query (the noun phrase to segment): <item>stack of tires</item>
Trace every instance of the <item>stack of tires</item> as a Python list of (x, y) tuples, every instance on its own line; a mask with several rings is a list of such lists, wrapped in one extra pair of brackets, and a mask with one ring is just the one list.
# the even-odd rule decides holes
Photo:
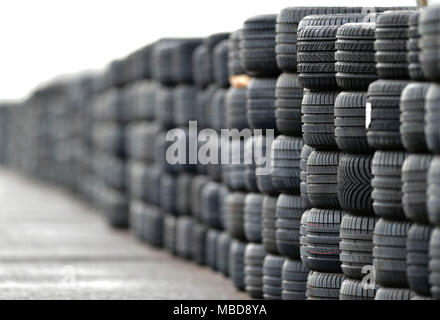
[(406, 150), (410, 152), (404, 163), (402, 170), (402, 178), (403, 208), (405, 215), (412, 223), (408, 231), (406, 264), (408, 285), (412, 292), (412, 299), (440, 299), (439, 263), (440, 259), (440, 240), (438, 196), (440, 188), (438, 181), (439, 163), (438, 154), (440, 150), (438, 121), (437, 120), (439, 96), (439, 87), (437, 83), (440, 79), (437, 63), (438, 43), (435, 39), (438, 34), (437, 27), (439, 20), (440, 9), (436, 7), (428, 7), (413, 14), (409, 19), (408, 61), (409, 74), (413, 82), (406, 86), (401, 96), (400, 106), (401, 112), (401, 123), (400, 130), (402, 142)]
[(142, 56), (144, 60), (135, 70), (139, 76), (134, 77), (125, 90), (125, 97), (126, 105), (129, 110), (129, 117), (130, 121), (125, 132), (125, 144), (127, 151), (128, 162), (127, 169), (127, 178), (130, 197), (130, 226), (136, 238), (158, 248), (163, 245), (163, 215), (159, 207), (160, 203), (157, 188), (159, 184), (161, 171), (155, 162), (154, 152), (149, 151), (154, 145), (156, 137), (160, 129), (159, 125), (155, 120), (155, 110), (157, 85), (152, 78), (150, 63), (154, 45), (142, 48), (139, 52), (134, 52), (134, 56)]
[(340, 92), (337, 85), (336, 78), (335, 59), (336, 35), (339, 27), (345, 23), (364, 19), (362, 14), (340, 14), (338, 15), (323, 15), (309, 16), (300, 21), (297, 41), (299, 82), (305, 89), (302, 105), (302, 131), (305, 144), (314, 149), (307, 158), (307, 193), (311, 209), (306, 212), (306, 259), (310, 272), (308, 276), (306, 293), (307, 299), (339, 299), (340, 286), (345, 277), (342, 273), (339, 247), (340, 235), (339, 231), (342, 219), (345, 214), (338, 199), (338, 168), (342, 155), (336, 142), (334, 119), (336, 97)]
[(99, 198), (100, 205), (107, 218), (109, 224), (115, 227), (122, 228), (128, 227), (129, 223), (129, 201), (126, 177), (127, 152), (124, 140), (126, 126), (129, 121), (129, 110), (125, 103), (123, 86), (125, 85), (123, 70), (122, 60), (115, 60), (109, 65), (104, 78), (104, 87), (97, 97), (94, 104), (93, 144), (94, 148), (93, 165), (96, 176), (102, 183), (100, 187)]
[[(224, 214), (223, 203), (226, 196), (226, 189), (222, 184), (221, 166), (219, 162), (210, 163), (207, 158), (219, 161), (213, 155), (218, 149), (214, 141), (205, 136), (198, 140), (199, 144), (194, 146), (204, 156), (197, 158), (196, 174), (191, 184), (190, 207), (196, 222), (192, 238), (192, 257), (198, 264), (205, 265), (228, 276), (229, 266), (228, 262), (231, 240), (225, 229), (223, 216)], [(193, 78), (197, 87), (196, 99), (194, 105), (196, 109), (195, 118), (199, 132), (206, 132), (211, 133), (223, 126), (224, 118), (224, 101), (225, 89), (228, 85), (227, 66), (227, 45), (228, 33), (218, 33), (205, 38), (193, 53)], [(202, 151), (211, 149), (212, 153)]]
[(375, 299), (380, 300), (409, 299), (412, 293), (408, 288), (406, 260), (406, 244), (411, 223), (406, 219), (403, 208), (401, 183), (402, 175), (402, 169), (407, 153), (403, 147), (400, 135), (400, 111), (399, 106), (401, 93), (409, 82), (409, 75), (406, 60), (406, 44), (408, 40), (408, 27), (409, 17), (416, 11), (388, 11), (378, 17), (376, 23), (375, 40), (376, 58), (376, 69), (380, 79), (369, 85), (367, 96), (367, 113), (370, 113), (367, 135), (368, 144), (375, 151), (372, 163), (373, 210), (378, 218), (373, 235), (373, 263), (376, 283), (379, 287), (376, 294)]
[(241, 63), (245, 71), (251, 78), (248, 85), (246, 107), (247, 121), (254, 134), (246, 144), (246, 154), (252, 154), (253, 167), (251, 164), (246, 170), (249, 194), (246, 199), (245, 212), (245, 229), (246, 237), (251, 242), (247, 244), (245, 252), (245, 282), (246, 290), (252, 298), (281, 299), (281, 268), (284, 260), (279, 254), (276, 244), (276, 204), (278, 192), (272, 182), (270, 156), (271, 145), (276, 132), (275, 109), (275, 90), (277, 77), (280, 73), (276, 60), (275, 46), (277, 14), (268, 14), (251, 17), (244, 22), (240, 47), (240, 53)]
[(373, 233), (376, 220), (373, 209), (371, 196), (372, 190), (371, 184), (372, 176), (371, 167), (372, 157), (372, 150), (367, 142), (366, 125), (366, 111), (367, 89), (370, 83), (377, 79), (374, 59), (375, 23), (367, 22), (360, 23), (349, 23), (339, 27), (336, 34), (337, 40), (335, 45), (336, 53), (336, 81), (339, 87), (344, 90), (336, 96), (334, 110), (334, 133), (337, 146), (344, 153), (339, 160), (337, 183), (337, 192), (340, 206), (345, 212), (340, 225), (340, 257), (342, 271), (346, 278), (341, 284), (340, 295), (340, 300), (369, 300), (375, 298), (375, 286), (364, 280), (368, 277), (373, 278), (372, 269), (367, 267), (372, 265), (372, 247)]

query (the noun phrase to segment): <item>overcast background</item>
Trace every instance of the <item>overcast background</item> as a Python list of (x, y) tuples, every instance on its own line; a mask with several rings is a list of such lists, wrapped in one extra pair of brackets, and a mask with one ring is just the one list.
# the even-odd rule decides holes
[(306, 1), (262, 0), (225, 0), (219, 1), (197, 0), (158, 0), (152, 1), (142, 0), (78, 0), (70, 1), (42, 0), (36, 1), (13, 0), (0, 3), (0, 39), (1, 43), (0, 66), (0, 100), (22, 98), (38, 84), (60, 74), (73, 73), (81, 70), (101, 68), (112, 59), (124, 56), (135, 49), (164, 36), (205, 36), (215, 32), (230, 31), (240, 28), (245, 19), (256, 14), (277, 13), (283, 8), (294, 5), (303, 6), (402, 6), (415, 5), (417, 0), (371, 0), (367, 1), (353, 0), (310, 0)]

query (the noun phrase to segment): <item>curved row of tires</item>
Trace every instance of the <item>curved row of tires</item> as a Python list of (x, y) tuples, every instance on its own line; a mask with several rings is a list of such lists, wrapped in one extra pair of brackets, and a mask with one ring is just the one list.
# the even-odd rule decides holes
[[(440, 158), (440, 127), (438, 123), (440, 95), (438, 57), (439, 8), (383, 8), (327, 7), (289, 7), (279, 13), (255, 16), (246, 20), (241, 29), (228, 33), (217, 33), (205, 38), (163, 38), (109, 64), (105, 72), (39, 88), (24, 104), (0, 108), (2, 160), (33, 175), (69, 188), (103, 211), (112, 227), (131, 228), (138, 240), (164, 249), (176, 256), (207, 266), (229, 278), (237, 289), (246, 291), (252, 298), (295, 300), (399, 300), (440, 298)], [(251, 129), (252, 135), (224, 137), (221, 129)], [(205, 129), (220, 139), (200, 139)], [(230, 148), (227, 163), (221, 162), (225, 145)], [(217, 161), (205, 164), (201, 155)]]

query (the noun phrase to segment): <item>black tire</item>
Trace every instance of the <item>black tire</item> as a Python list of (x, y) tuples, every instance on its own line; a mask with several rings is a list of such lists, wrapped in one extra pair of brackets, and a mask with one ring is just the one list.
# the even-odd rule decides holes
[(230, 147), (229, 160), (229, 164), (225, 165), (224, 168), (226, 175), (226, 183), (228, 187), (232, 190), (242, 191), (246, 190), (246, 169), (244, 149), (244, 140), (237, 137), (225, 142), (229, 142), (228, 147)]
[(427, 184), (428, 172), (433, 156), (425, 154), (410, 154), (405, 160), (402, 166), (402, 192), (403, 194), (402, 199), (403, 209), (406, 217), (413, 222), (428, 223), (427, 206)]
[(257, 193), (248, 193), (245, 200), (244, 215), (244, 230), (246, 238), (248, 241), (256, 243), (261, 243), (262, 239), (262, 210), (264, 195)]
[(307, 217), (307, 243), (308, 265), (311, 270), (323, 272), (341, 272), (340, 249), (339, 250), (340, 234), (340, 225), (345, 212), (337, 210), (318, 209), (314, 208), (309, 210)]
[(385, 150), (390, 149), (401, 149), (403, 148), (400, 137), (399, 106), (401, 92), (409, 82), (402, 80), (378, 80), (369, 85), (367, 96), (367, 106), (371, 105), (371, 121), (368, 127), (367, 136), (369, 145), (373, 148)]
[(439, 300), (440, 298), (440, 228), (436, 227), (432, 233), (429, 248), (429, 258), (430, 256), (429, 268), (430, 272), (429, 283), (431, 287), (431, 294), (434, 299)]
[(197, 264), (202, 265), (206, 265), (206, 256), (207, 230), (206, 226), (197, 222), (193, 227), (193, 231), (191, 239), (192, 244), (191, 247), (191, 257)]
[(246, 163), (245, 164), (245, 181), (244, 181), (246, 188), (248, 192), (258, 192), (257, 180), (256, 175), (256, 166), (254, 157), (253, 152), (254, 154), (254, 137), (249, 137), (246, 141), (244, 146), (244, 150), (245, 154), (251, 157), (251, 160)]
[(436, 42), (428, 41), (430, 36), (435, 36), (436, 38), (439, 31), (437, 26), (438, 18), (438, 8), (434, 7), (421, 11), (419, 18), (419, 30), (421, 37), (420, 41), (421, 49), (420, 60), (424, 76), (430, 80), (435, 81), (440, 79), (440, 73), (438, 53), (438, 45)]
[(193, 54), (197, 47), (202, 44), (202, 39), (198, 38), (192, 39), (181, 39), (177, 45), (173, 48), (171, 60), (172, 76), (175, 83), (193, 83)]
[(244, 290), (245, 286), (244, 279), (245, 275), (244, 274), (244, 257), (246, 244), (235, 239), (232, 239), (230, 247), (229, 256), (229, 275), (235, 287), (239, 290)]
[(198, 87), (202, 89), (206, 87), (211, 81), (209, 69), (209, 59), (208, 54), (209, 56), (208, 49), (206, 44), (201, 44), (194, 50), (192, 58), (193, 74), (193, 81)]
[(297, 193), (300, 189), (300, 157), (302, 148), (304, 144), (302, 137), (292, 137), (281, 135), (274, 140), (271, 148), (272, 166), (271, 178), (274, 186), (278, 191), (286, 193)]
[(177, 251), (176, 236), (176, 228), (177, 218), (171, 214), (165, 213), (164, 215), (163, 234), (164, 248), (170, 253), (174, 255), (176, 255)]
[(406, 152), (400, 151), (376, 151), (373, 158), (372, 165), (372, 171), (373, 177), (372, 181), (373, 193), (372, 191), (373, 207), (374, 211), (377, 216), (388, 219), (405, 219), (402, 202), (401, 173), (403, 163), (407, 155)]
[(312, 208), (308, 195), (307, 176), (307, 162), (310, 154), (313, 150), (314, 149), (309, 146), (305, 144), (304, 145), (301, 152), (300, 171), (300, 192), (304, 209), (308, 209)]
[(218, 270), (217, 265), (217, 241), (220, 234), (220, 232), (214, 229), (208, 229), (207, 232), (206, 236), (205, 253), (205, 257), (206, 265), (210, 267), (213, 270)]
[(340, 158), (338, 173), (338, 198), (342, 209), (350, 212), (368, 215), (374, 214), (373, 207), (373, 201), (371, 197), (371, 193), (373, 189), (371, 185), (372, 176), (371, 169), (372, 155), (356, 155), (346, 154)]
[(276, 212), (277, 196), (264, 196), (262, 210), (262, 241), (264, 248), (267, 253), (278, 255), (279, 254), (278, 249), (276, 243)]
[(141, 240), (146, 242), (151, 245), (155, 247), (163, 247), (163, 215), (161, 211), (157, 208), (152, 206), (147, 205), (140, 201), (132, 201), (130, 205), (130, 226), (133, 230), (136, 236)]
[(341, 207), (338, 198), (338, 167), (341, 155), (340, 151), (313, 151), (310, 155), (307, 162), (307, 183), (309, 195), (309, 200), (313, 207), (320, 208), (332, 208), (336, 209)]
[(277, 198), (276, 211), (276, 244), (280, 254), (292, 258), (300, 258), (300, 234), (301, 220), (304, 209), (301, 197), (297, 195), (282, 194)]
[(191, 184), (192, 186), (194, 176), (190, 174), (184, 173), (179, 175), (177, 178), (177, 196), (176, 200), (177, 204), (177, 211), (180, 216), (187, 216), (191, 215)]
[(429, 83), (418, 83), (409, 83), (402, 92), (400, 99), (400, 132), (402, 143), (406, 150), (413, 152), (424, 152), (428, 151), (425, 136), (425, 125), (424, 121), (425, 115), (425, 98), (429, 89), (430, 85)]
[[(152, 146), (154, 145), (155, 137), (159, 132), (159, 126), (154, 122), (145, 122), (138, 122), (128, 125), (125, 129), (125, 147), (120, 148), (119, 150), (125, 149), (128, 157), (132, 160), (140, 160), (145, 162), (150, 163), (154, 162), (154, 153), (150, 151)], [(116, 154), (121, 154), (120, 152), (116, 150)]]
[[(203, 202), (206, 202), (206, 206), (209, 202), (210, 203), (207, 199), (212, 197), (214, 199), (216, 198), (214, 190), (210, 191), (213, 193), (206, 192), (203, 196), (203, 192), (205, 189), (205, 187), (210, 180), (207, 176), (202, 175), (198, 175), (194, 177), (191, 186), (191, 212), (194, 217), (199, 221), (201, 220), (202, 210), (205, 210)], [(209, 198), (208, 196), (209, 193)]]
[(226, 128), (226, 117), (225, 113), (226, 103), (225, 98), (226, 100), (226, 94), (227, 90), (223, 88), (218, 88), (212, 96), (209, 106), (208, 115), (208, 123), (209, 127), (219, 131), (222, 129)]
[(247, 107), (246, 105), (248, 124), (251, 129), (276, 129), (275, 108), (275, 91), (277, 79), (275, 78), (252, 78), (247, 89)]
[(216, 258), (216, 262), (217, 270), (227, 277), (229, 276), (229, 255), (231, 243), (231, 238), (229, 234), (227, 232), (223, 231), (219, 235), (217, 239)]
[(350, 214), (346, 214), (342, 219), (340, 230), (340, 238), (341, 236), (340, 248), (341, 252), (340, 257), (342, 264), (341, 269), (348, 278), (361, 280), (366, 275), (366, 270), (362, 270), (366, 266), (371, 266), (373, 262), (373, 258), (372, 254), (373, 248), (373, 234), (375, 225), (378, 218), (373, 216), (357, 216)]
[(307, 290), (306, 292), (307, 300), (339, 300), (339, 296), (342, 283), (345, 279), (345, 276), (343, 274), (333, 273), (323, 273), (314, 271), (310, 271), (307, 281)]
[(337, 147), (335, 136), (334, 117), (334, 106), (336, 98), (339, 92), (335, 91), (310, 91), (305, 91), (302, 104), (302, 120), (303, 124), (302, 127), (304, 142), (311, 147), (321, 149), (336, 149)]
[(176, 251), (177, 255), (181, 257), (186, 259), (190, 259), (191, 257), (192, 233), (193, 233), (194, 221), (192, 217), (184, 217), (186, 216), (177, 218), (176, 225)]
[(429, 268), (429, 243), (433, 229), (433, 227), (429, 225), (417, 224), (413, 224), (408, 231), (407, 246), (407, 254), (406, 258), (407, 264), (407, 274), (409, 287), (415, 292), (424, 296), (431, 296), (430, 290), (429, 277), (430, 273)]
[(238, 192), (230, 192), (226, 199), (227, 217), (227, 229), (229, 233), (232, 237), (236, 239), (245, 241), (246, 237), (244, 229), (244, 211), (245, 205), (246, 193)]
[(341, 286), (339, 300), (374, 300), (375, 295), (376, 293), (376, 289), (364, 289), (362, 281), (350, 279), (346, 279), (342, 282)]
[(276, 85), (275, 95), (276, 99), (275, 104), (275, 111), (276, 125), (279, 132), (286, 135), (299, 135), (302, 133), (301, 128), (301, 106), (303, 95), (303, 89), (300, 84), (296, 74), (284, 73), (278, 77)]
[(346, 152), (355, 153), (369, 153), (371, 149), (368, 144), (366, 134), (367, 136), (366, 123), (366, 110), (365, 110), (367, 95), (365, 92), (341, 92), (336, 96), (334, 114), (335, 118), (334, 122), (336, 143), (339, 149)]
[(440, 158), (434, 157), (430, 165), (427, 176), (427, 180), (428, 186), (426, 196), (427, 194), (427, 209), (429, 221), (436, 226), (440, 226), (440, 204), (439, 200), (440, 172)]
[(229, 85), (228, 62), (229, 38), (219, 42), (214, 48), (213, 55), (213, 63), (214, 79), (217, 84), (218, 85), (223, 88), (227, 88)]
[(306, 210), (303, 214), (300, 221), (300, 255), (301, 261), (305, 268), (309, 269), (310, 268), (308, 258), (308, 253), (307, 249), (308, 245), (307, 238), (307, 224), (308, 214), (310, 210)]
[(196, 104), (197, 124), (199, 128), (203, 128), (208, 127), (208, 124), (210, 120), (209, 117), (209, 108), (207, 107), (209, 104), (215, 91), (216, 91), (217, 87), (216, 85), (211, 85), (206, 88), (202, 90), (198, 90), (196, 97)]
[(373, 237), (373, 265), (375, 270), (376, 282), (381, 286), (396, 288), (408, 288), (408, 283), (407, 279), (406, 246), (408, 233), (411, 223), (408, 222), (379, 219), (376, 224)]
[[(254, 153), (253, 157), (256, 163), (256, 167), (255, 171), (258, 189), (261, 193), (269, 195), (276, 195), (279, 193), (272, 182), (271, 174), (272, 168), (271, 170), (272, 165), (270, 159), (270, 152), (271, 146), (273, 142), (271, 139), (267, 139), (264, 135), (258, 135), (253, 137), (254, 150), (261, 150), (261, 154)], [(261, 156), (264, 158), (259, 158)], [(264, 159), (266, 161), (264, 164)]]
[(227, 92), (225, 98), (226, 120), (226, 124), (227, 128), (232, 129), (236, 129), (241, 130), (249, 127), (246, 113), (247, 103), (247, 88), (238, 88), (230, 87)]
[(263, 286), (262, 282), (263, 268), (264, 257), (266, 256), (263, 245), (259, 244), (248, 243), (246, 246), (245, 251), (244, 257), (245, 261), (245, 288), (247, 292), (252, 298), (259, 299), (263, 298)]
[(156, 115), (156, 119), (163, 129), (167, 130), (175, 127), (174, 117), (175, 113), (174, 98), (174, 88), (169, 86), (161, 85), (158, 89), (156, 95), (156, 109), (155, 113)]
[(228, 57), (228, 72), (229, 76), (240, 75), (245, 74), (245, 70), (242, 68), (240, 58), (240, 44), (242, 36), (242, 30), (240, 29), (231, 33), (229, 38)]
[(160, 206), (163, 210), (172, 215), (178, 215), (177, 208), (177, 181), (175, 176), (168, 174), (163, 174), (160, 181)]
[(282, 267), (282, 300), (305, 300), (306, 298), (307, 279), (309, 271), (307, 267), (299, 260), (290, 259), (286, 259)]
[[(260, 15), (249, 18), (244, 23), (242, 31), (242, 40), (240, 43), (240, 58), (242, 66), (247, 73), (253, 76), (260, 75), (276, 75), (280, 73), (276, 62), (275, 47), (275, 31), (277, 14), (267, 14), (265, 15)], [(269, 40), (265, 43), (263, 39)]]
[(220, 207), (221, 209), (221, 188), (219, 184), (215, 182), (206, 182), (203, 187), (201, 191), (200, 218), (207, 226), (218, 229), (222, 227)]
[(130, 119), (134, 121), (139, 121), (146, 120), (150, 121), (155, 119), (155, 97), (157, 89), (157, 85), (154, 81), (148, 80), (144, 80), (136, 82), (130, 86), (129, 99)]
[(440, 139), (439, 134), (440, 130), (440, 126), (437, 121), (439, 113), (437, 107), (440, 100), (440, 86), (436, 84), (431, 84), (426, 95), (425, 102), (425, 122), (424, 120), (425, 128), (425, 137), (427, 146), (430, 151), (437, 153), (440, 151)]
[(281, 289), (282, 279), (282, 267), (284, 263), (285, 258), (278, 256), (268, 254), (265, 258), (263, 264), (263, 297), (266, 299), (271, 299), (276, 298), (277, 300), (281, 300), (281, 295), (282, 287)]
[(375, 299), (373, 300), (410, 300), (414, 297), (415, 293), (408, 289), (396, 288), (379, 288), (376, 293)]

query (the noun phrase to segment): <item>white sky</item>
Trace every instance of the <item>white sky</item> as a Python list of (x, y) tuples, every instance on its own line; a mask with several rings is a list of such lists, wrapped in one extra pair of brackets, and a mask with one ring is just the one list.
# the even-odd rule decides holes
[(252, 15), (266, 13), (277, 13), (283, 8), (294, 5), (307, 6), (319, 5), (348, 6), (402, 6), (415, 5), (417, 0), (341, 0), (337, 1), (329, 0), (288, 1), (280, 0), (224, 0), (220, 1), (198, 0), (157, 0), (151, 1), (127, 0), (123, 1), (109, 0), (10, 0), (3, 0), (0, 5), (0, 40), (2, 44), (2, 50), (0, 54), (0, 99), (14, 99), (23, 97), (38, 84), (57, 75), (102, 67), (109, 61), (117, 57), (123, 56), (135, 49), (164, 36), (203, 36), (222, 31), (232, 31), (241, 27), (244, 20)]

